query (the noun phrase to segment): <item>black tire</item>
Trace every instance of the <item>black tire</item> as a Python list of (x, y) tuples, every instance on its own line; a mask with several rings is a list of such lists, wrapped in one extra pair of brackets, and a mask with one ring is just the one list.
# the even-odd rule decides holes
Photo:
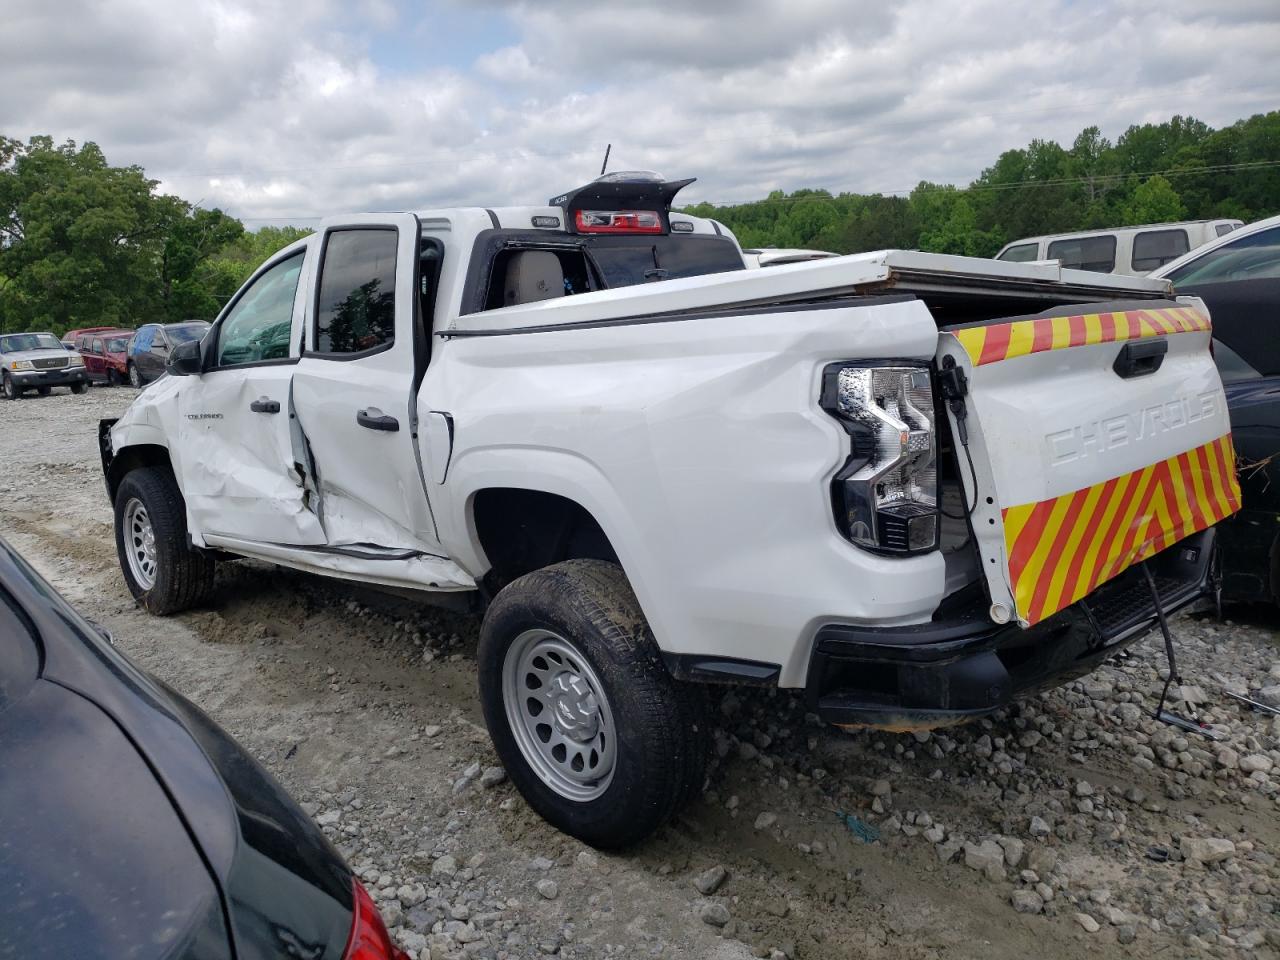
[(144, 384), (139, 370), (135, 365), (129, 364), (127, 370), (129, 384), (136, 389), (140, 389)]
[(87, 392), (89, 388), (89, 383), (86, 381), (82, 381), (71, 384), (71, 392), (76, 395), (81, 395)]
[(35, 388), (39, 396), (44, 397), (48, 397), (51, 393), (51, 387), (45, 386)]
[(120, 374), (113, 368), (108, 370), (105, 385), (111, 387), (119, 386), (122, 381)]
[[(129, 472), (119, 486), (115, 500), (115, 526), (118, 557), (126, 583), (135, 599), (152, 614), (166, 616), (204, 603), (213, 591), (215, 564), (211, 557), (189, 547), (184, 502), (173, 473), (165, 467), (146, 467)], [(148, 515), (155, 542), (155, 581), (149, 586), (138, 580), (131, 567), (126, 550), (126, 513), (132, 500), (140, 501)]]
[[(496, 750), (513, 783), (536, 812), (561, 831), (599, 848), (620, 848), (644, 839), (666, 822), (703, 785), (709, 740), (702, 690), (674, 681), (662, 662), (660, 652), (623, 571), (618, 565), (598, 560), (570, 560), (527, 574), (500, 591), (485, 615), (478, 648), (479, 688), (486, 722)], [(617, 733), (612, 778), (601, 795), (585, 800), (570, 799), (548, 785), (525, 756), (512, 730), (504, 700), (503, 669), (507, 654), (518, 637), (531, 630), (545, 630), (568, 642), (590, 664), (604, 689)]]
[(0, 392), (6, 400), (17, 400), (21, 398), (22, 394), (22, 390), (18, 388), (6, 372), (0, 380)]

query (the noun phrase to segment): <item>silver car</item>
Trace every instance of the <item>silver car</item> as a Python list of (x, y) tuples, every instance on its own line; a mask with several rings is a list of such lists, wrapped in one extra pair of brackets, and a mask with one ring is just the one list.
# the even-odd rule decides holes
[(0, 334), (0, 392), (6, 400), (18, 400), (27, 390), (34, 389), (42, 396), (47, 396), (54, 386), (68, 386), (74, 394), (82, 394), (89, 388), (89, 382), (82, 358), (78, 355), (69, 353), (53, 334), (44, 332)]

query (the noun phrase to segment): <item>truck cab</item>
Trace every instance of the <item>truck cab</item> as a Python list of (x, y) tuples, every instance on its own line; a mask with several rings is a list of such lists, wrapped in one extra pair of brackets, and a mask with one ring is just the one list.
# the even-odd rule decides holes
[(670, 210), (682, 182), (630, 175), (597, 180), (540, 206), (340, 216), (268, 259), (229, 303), (203, 341), (175, 348), (165, 377), (100, 432), (123, 576), (139, 603), (162, 615), (207, 601), (217, 561), (245, 556), (482, 612), (478, 692), (496, 749), (521, 793), (551, 823), (595, 845), (621, 846), (647, 835), (700, 786), (707, 743), (702, 683), (738, 683), (805, 689), (813, 712), (834, 724), (899, 729), (937, 727), (992, 713), (1023, 693), (1088, 671), (1206, 589), (1215, 522), (1239, 508), (1221, 385), (1209, 354), (1209, 319), (1198, 300), (1174, 300), (1167, 282), (903, 251), (886, 251), (747, 270), (735, 238), (721, 225)]

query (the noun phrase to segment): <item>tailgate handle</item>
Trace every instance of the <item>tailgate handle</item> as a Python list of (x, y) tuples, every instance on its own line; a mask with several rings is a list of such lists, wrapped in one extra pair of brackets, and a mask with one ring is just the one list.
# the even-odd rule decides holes
[(1128, 342), (1119, 352), (1113, 366), (1115, 373), (1125, 379), (1153, 374), (1159, 369), (1168, 350), (1168, 341), (1162, 338)]

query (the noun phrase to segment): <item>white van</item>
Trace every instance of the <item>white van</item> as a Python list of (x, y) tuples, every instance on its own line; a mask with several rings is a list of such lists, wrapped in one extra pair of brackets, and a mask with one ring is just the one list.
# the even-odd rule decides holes
[(1141, 276), (1159, 268), (1193, 249), (1243, 226), (1243, 221), (1232, 219), (1216, 219), (1145, 225), (1032, 237), (1014, 241), (1002, 248), (994, 259), (1015, 262), (1059, 260), (1062, 267), (1136, 276)]

